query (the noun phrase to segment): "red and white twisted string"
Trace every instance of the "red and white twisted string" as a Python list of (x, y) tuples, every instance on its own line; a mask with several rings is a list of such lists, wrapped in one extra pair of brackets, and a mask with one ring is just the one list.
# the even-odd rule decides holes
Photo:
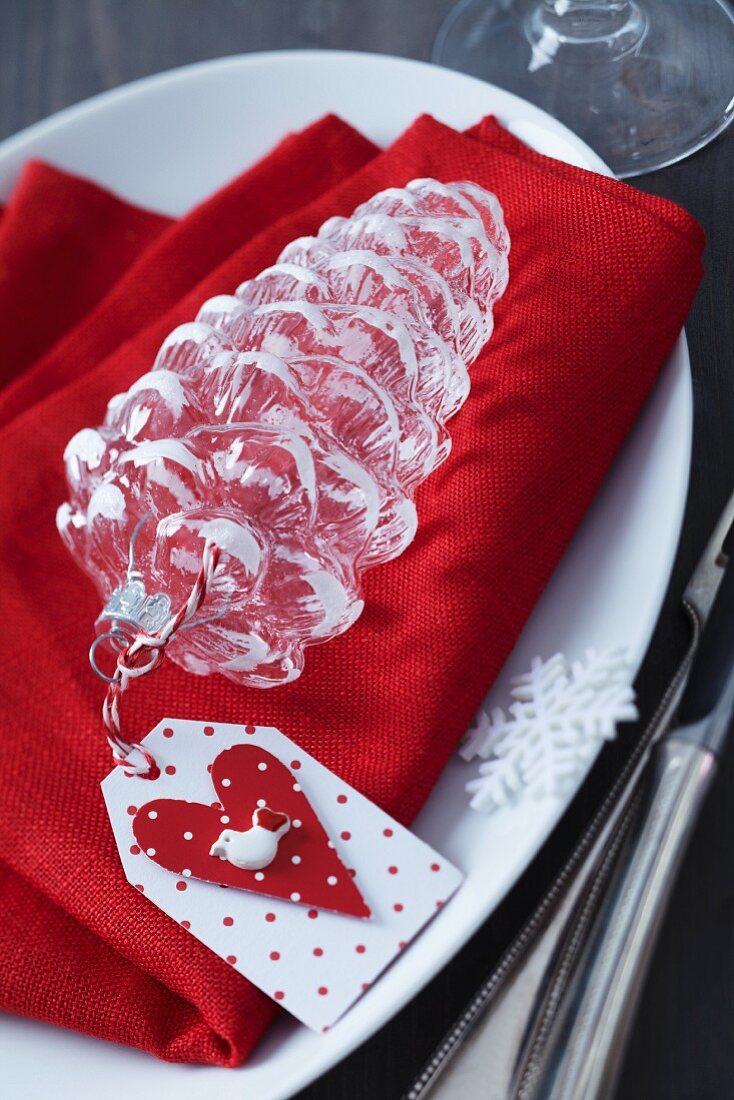
[[(179, 629), (197, 613), (206, 596), (219, 560), (220, 552), (216, 544), (207, 541), (204, 548), (201, 567), (187, 601), (171, 619), (158, 631), (152, 634), (139, 633), (128, 647), (121, 651), (103, 703), (102, 715), (114, 764), (123, 767), (127, 774), (150, 779), (156, 778), (159, 773), (154, 757), (139, 743), (126, 741), (122, 735), (120, 717), (120, 698), (131, 681), (157, 669), (164, 659), (166, 647)], [(138, 762), (131, 759), (132, 754), (138, 754)]]

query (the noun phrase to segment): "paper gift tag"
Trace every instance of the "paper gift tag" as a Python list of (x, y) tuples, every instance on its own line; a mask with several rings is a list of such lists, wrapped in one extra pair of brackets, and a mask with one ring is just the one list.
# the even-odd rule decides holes
[(126, 876), (145, 896), (310, 1028), (322, 1030), (335, 1022), (365, 991), (456, 891), (463, 877), (455, 867), (274, 728), (164, 719), (143, 741), (158, 763), (161, 775), (154, 781), (125, 776), (118, 767), (103, 781), (102, 788)]

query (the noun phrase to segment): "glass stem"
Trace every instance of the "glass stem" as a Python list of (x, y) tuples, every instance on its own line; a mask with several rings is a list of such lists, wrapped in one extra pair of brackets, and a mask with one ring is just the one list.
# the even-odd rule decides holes
[(533, 46), (553, 56), (561, 46), (585, 48), (590, 62), (603, 58), (609, 61), (630, 52), (641, 42), (645, 34), (647, 22), (638, 5), (631, 0), (542, 0), (529, 12), (525, 22), (526, 32)]

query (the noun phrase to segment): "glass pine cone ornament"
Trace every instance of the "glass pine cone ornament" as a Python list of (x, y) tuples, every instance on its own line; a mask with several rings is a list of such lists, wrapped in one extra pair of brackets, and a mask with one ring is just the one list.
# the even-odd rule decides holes
[[(71, 553), (94, 580), (106, 604), (100, 623), (133, 635), (139, 629), (154, 630), (187, 599), (200, 567), (206, 539), (220, 546), (221, 560), (200, 612), (170, 643), (168, 654), (191, 673), (218, 672), (244, 685), (267, 687), (295, 680), (303, 668), (305, 646), (325, 641), (347, 629), (361, 613), (360, 573), (401, 554), (416, 532), (415, 488), (450, 452), (446, 423), (469, 395), (469, 366), (492, 333), (492, 307), (507, 285), (509, 240), (498, 199), (474, 183), (421, 179), (377, 194), (348, 217), (330, 218), (314, 236), (295, 240), (285, 248), (277, 263), (229, 294), (207, 300), (195, 322), (178, 327), (163, 343), (152, 370), (110, 401), (103, 425), (77, 432), (64, 451), (70, 498), (58, 511), (58, 528)], [(136, 573), (125, 582), (132, 539)]]

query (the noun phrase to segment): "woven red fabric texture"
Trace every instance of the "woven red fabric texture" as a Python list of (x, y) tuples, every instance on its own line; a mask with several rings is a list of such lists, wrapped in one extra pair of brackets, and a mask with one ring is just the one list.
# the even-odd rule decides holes
[[(49, 232), (61, 210), (85, 210), (84, 197), (92, 191), (91, 213), (112, 196), (89, 184), (34, 163), (19, 183), (8, 214), (14, 213), (15, 252), (22, 252), (23, 272), (17, 270), (15, 257), (3, 247), (7, 218), (0, 223), (0, 270), (8, 273), (4, 282), (0, 273), (0, 317), (10, 317), (19, 300), (37, 319), (37, 297), (27, 294), (28, 286), (43, 290), (45, 300), (51, 297), (61, 326), (38, 326), (40, 346), (23, 344), (23, 354), (9, 353), (6, 370), (20, 370), (34, 359), (34, 364), (0, 392), (0, 426), (23, 409), (81, 374), (162, 314), (233, 251), (277, 219), (307, 203), (369, 160), (377, 151), (373, 145), (336, 116), (327, 116), (300, 133), (287, 136), (268, 156), (175, 224), (118, 201), (101, 228), (105, 236), (97, 240), (99, 228), (91, 215), (82, 225), (71, 251), (62, 216), (58, 230)], [(75, 255), (83, 246), (91, 252), (95, 265), (115, 272), (106, 282), (96, 276), (94, 285), (107, 296), (97, 309), (93, 299), (80, 312), (63, 288)], [(153, 233), (144, 241), (136, 222), (149, 218), (159, 233), (154, 245), (131, 252), (131, 242), (153, 243)], [(31, 238), (24, 251), (25, 227), (37, 224), (39, 203), (46, 210), (42, 234)], [(40, 270), (54, 273), (57, 285), (45, 288), (36, 273)], [(50, 178), (55, 182), (50, 203), (39, 185)], [(127, 249), (115, 247), (121, 237), (128, 245)], [(44, 251), (39, 255), (32, 246), (37, 242)], [(73, 324), (84, 313), (83, 323)], [(13, 301), (2, 298), (13, 293)]]
[(38, 162), (30, 162), (24, 169), (0, 222), (0, 316), (5, 321), (0, 358), (0, 385), (5, 384), (45, 352), (70, 327), (87, 315), (140, 255), (145, 253), (171, 222), (169, 218), (127, 204), (101, 187)]
[[(70, 332), (35, 377), (0, 434), (0, 464), (5, 480), (0, 509), (4, 585), (0, 587), (0, 668), (3, 674), (0, 811), (0, 857), (7, 869), (0, 888), (15, 919), (0, 925), (0, 1005), (136, 1045), (165, 1058), (235, 1065), (244, 1059), (273, 1016), (273, 1004), (129, 886), (122, 875), (98, 786), (110, 763), (99, 720), (102, 685), (88, 672), (86, 653), (98, 607), (91, 585), (70, 563), (54, 529), (54, 510), (64, 496), (61, 456), (67, 439), (80, 427), (100, 423), (107, 399), (149, 368), (159, 342), (174, 325), (192, 319), (204, 298), (228, 290), (274, 261), (281, 246), (386, 186), (398, 186), (417, 176), (475, 180), (499, 194), (512, 240), (510, 287), (496, 310), (496, 333), (472, 370), (473, 393), (451, 425), (453, 455), (419, 490), (419, 536), (403, 557), (366, 575), (366, 612), (345, 636), (308, 652), (305, 674), (296, 684), (266, 692), (238, 688), (219, 677), (196, 678), (170, 665), (126, 694), (122, 721), (138, 737), (165, 716), (275, 724), (320, 760), (406, 823), (416, 814), (509, 651), (630, 427), (677, 336), (701, 275), (702, 232), (682, 209), (616, 182), (533, 155), (491, 119), (463, 136), (425, 116), (385, 152), (375, 155), (357, 135), (340, 132), (359, 164), (343, 163), (331, 180), (323, 163), (323, 190), (290, 202), (306, 150), (287, 167), (280, 218), (272, 205), (262, 223), (239, 228), (239, 241), (222, 235), (222, 248), (155, 310), (145, 302), (172, 274), (180, 252), (155, 243), (113, 295), (140, 302), (140, 311), (120, 307), (113, 341), (90, 318)], [(196, 216), (206, 236), (206, 207)]]

